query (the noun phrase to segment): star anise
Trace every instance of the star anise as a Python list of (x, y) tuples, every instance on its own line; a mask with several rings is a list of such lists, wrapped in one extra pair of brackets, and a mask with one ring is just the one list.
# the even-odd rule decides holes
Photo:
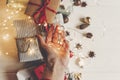
[(78, 43), (77, 42), (76, 47), (77, 49), (81, 49), (82, 47), (82, 45)]
[(81, 7), (86, 7), (87, 5), (87, 3), (86, 2), (82, 2), (81, 5)]
[(66, 31), (65, 32), (66, 36), (69, 36), (70, 34), (70, 32)]
[(92, 58), (95, 57), (95, 53), (92, 51), (90, 51), (88, 55), (91, 59)]

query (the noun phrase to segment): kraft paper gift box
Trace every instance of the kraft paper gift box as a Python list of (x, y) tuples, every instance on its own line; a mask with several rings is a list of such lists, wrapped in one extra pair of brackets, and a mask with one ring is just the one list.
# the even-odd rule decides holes
[(31, 61), (42, 60), (43, 58), (39, 48), (40, 47), (38, 41), (37, 36), (36, 38), (37, 32), (37, 28), (36, 24), (32, 21), (28, 20), (16, 20), (15, 22), (14, 20), (14, 25), (16, 28), (17, 35), (16, 40), (17, 47), (18, 49), (18, 53), (20, 61), (21, 62), (26, 62)]
[[(39, 12), (39, 14), (37, 14), (37, 18), (39, 18), (40, 16), (44, 15), (44, 14), (42, 14), (43, 11), (39, 12), (40, 9), (46, 6), (42, 4), (44, 4), (44, 2), (46, 2), (46, 1), (50, 1), (48, 5), (47, 4), (45, 9), (45, 16), (46, 16), (46, 19), (48, 23), (53, 23), (54, 18), (56, 14), (55, 12), (57, 12), (57, 10), (60, 4), (61, 0), (29, 0), (28, 4), (26, 9), (25, 14), (29, 15), (30, 16), (33, 17), (34, 15), (36, 15), (35, 13), (37, 12)], [(43, 1), (45, 1), (43, 2)], [(48, 9), (49, 8), (49, 9)]]

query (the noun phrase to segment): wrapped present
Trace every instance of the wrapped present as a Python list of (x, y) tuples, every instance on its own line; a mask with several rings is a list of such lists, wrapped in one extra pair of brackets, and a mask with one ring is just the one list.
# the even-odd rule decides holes
[(16, 38), (22, 38), (31, 37), (37, 35), (37, 26), (34, 22), (34, 21), (29, 20), (25, 19), (27, 20), (15, 20), (13, 23), (16, 29), (17, 34)]
[(32, 73), (33, 67), (31, 67), (29, 68), (23, 69), (18, 71), (16, 75), (18, 80), (34, 80), (34, 77)]
[(34, 61), (35, 60), (43, 59), (42, 55), (39, 49), (38, 41), (36, 37), (32, 37), (30, 38), (22, 38), (16, 39), (17, 45), (19, 56), (20, 62)]
[(43, 64), (38, 67), (34, 69), (34, 72), (38, 80), (50, 80), (48, 79), (43, 79), (43, 75), (45, 70), (46, 64)]
[(35, 21), (37, 24), (42, 23), (44, 23), (46, 21), (48, 23), (53, 23), (53, 20), (56, 14), (57, 8), (58, 8), (61, 1), (62, 0), (29, 0), (28, 5), (26, 9), (25, 14), (26, 14), (33, 17)]
[(37, 32), (37, 27), (35, 23), (33, 21), (29, 20), (16, 20), (15, 22), (14, 20), (14, 25), (16, 28), (17, 35), (16, 42), (18, 50), (20, 62), (25, 62), (38, 60), (43, 59), (42, 55), (40, 51), (37, 36), (36, 38)]

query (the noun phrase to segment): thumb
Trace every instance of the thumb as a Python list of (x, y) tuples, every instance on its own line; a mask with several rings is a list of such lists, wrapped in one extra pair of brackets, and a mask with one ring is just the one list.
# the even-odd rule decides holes
[(37, 35), (39, 45), (43, 47), (44, 45), (45, 47), (45, 42), (41, 35)]

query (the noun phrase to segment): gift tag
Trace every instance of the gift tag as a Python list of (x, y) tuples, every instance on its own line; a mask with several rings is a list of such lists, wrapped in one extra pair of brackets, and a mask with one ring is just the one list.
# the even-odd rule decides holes
[(42, 55), (39, 49), (38, 41), (36, 37), (33, 37), (29, 38), (21, 38), (16, 40), (17, 44), (18, 51), (19, 55), (20, 62), (34, 61), (37, 60), (43, 59)]

